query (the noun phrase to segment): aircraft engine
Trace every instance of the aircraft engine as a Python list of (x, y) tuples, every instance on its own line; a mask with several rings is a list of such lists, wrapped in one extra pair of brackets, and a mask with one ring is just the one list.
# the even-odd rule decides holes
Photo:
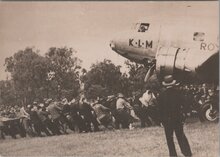
[(176, 79), (180, 80), (191, 81), (195, 79), (198, 80), (212, 82), (217, 80), (218, 82), (218, 76), (219, 54), (218, 52), (214, 53), (212, 53), (197, 51), (193, 49), (184, 49), (172, 47), (160, 47), (157, 52), (156, 57), (156, 72), (159, 79), (161, 79), (166, 75), (173, 75)]
[(157, 52), (156, 57), (156, 72), (159, 77), (159, 78), (163, 78), (166, 75), (173, 75), (175, 67), (176, 55), (178, 51), (178, 48), (168, 47), (160, 47)]

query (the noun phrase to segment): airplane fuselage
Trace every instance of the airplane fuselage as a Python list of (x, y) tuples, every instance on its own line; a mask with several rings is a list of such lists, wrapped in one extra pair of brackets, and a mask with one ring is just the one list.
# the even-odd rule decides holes
[(199, 25), (194, 24), (190, 24), (190, 26), (184, 25), (182, 22), (177, 25), (167, 24), (164, 25), (160, 24), (150, 24), (149, 29), (144, 32), (139, 32), (135, 30), (124, 32), (118, 35), (111, 43), (115, 46), (111, 48), (120, 54), (120, 55), (124, 55), (128, 57), (128, 58), (132, 58), (140, 61), (141, 63), (144, 58), (149, 59), (155, 57), (158, 47), (168, 47), (187, 48), (196, 49), (196, 51), (204, 52), (209, 53), (214, 53), (218, 51), (219, 47), (218, 24), (211, 27), (203, 24)]
[(152, 22), (146, 23), (148, 22), (137, 23), (138, 26), (139, 27), (131, 31), (120, 33), (116, 38), (112, 40), (110, 45), (112, 49), (124, 57), (136, 62), (141, 63), (151, 62), (156, 59), (157, 68), (157, 72), (164, 75), (169, 74), (175, 75), (180, 71), (185, 72), (205, 80), (209, 79), (207, 75), (206, 77), (203, 69), (208, 69), (216, 71), (213, 73), (206, 72), (214, 78), (218, 77), (218, 71), (216, 75), (216, 72), (218, 69), (218, 59), (217, 59), (219, 51), (219, 36), (218, 23), (218, 19), (214, 20), (216, 22), (211, 21), (207, 19), (203, 19), (198, 22), (194, 21), (196, 23), (187, 23), (183, 20), (179, 22), (172, 21), (171, 23)]

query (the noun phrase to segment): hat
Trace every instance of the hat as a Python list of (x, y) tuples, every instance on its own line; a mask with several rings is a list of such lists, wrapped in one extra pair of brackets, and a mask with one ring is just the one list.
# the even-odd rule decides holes
[(45, 103), (48, 104), (53, 100), (51, 99), (47, 99)]
[(37, 111), (38, 110), (36, 106), (35, 106), (30, 110), (33, 111)]
[(65, 104), (69, 103), (68, 102), (68, 101), (65, 97), (63, 100), (62, 98), (62, 103)]
[(109, 95), (111, 96), (107, 96), (107, 100), (105, 101), (109, 101), (113, 99), (114, 97), (115, 99), (115, 95)]
[(66, 103), (67, 101), (66, 97), (65, 99), (64, 97), (62, 100), (62, 103)]
[(69, 102), (71, 103), (75, 103), (76, 101), (76, 99), (74, 98)]
[(125, 96), (121, 93), (118, 93), (118, 98), (123, 98)]
[(35, 105), (38, 103), (35, 101), (32, 103)]
[(164, 81), (162, 83), (163, 86), (172, 86), (176, 84), (176, 80), (173, 79), (172, 75), (168, 75), (164, 77)]
[(44, 107), (44, 104), (42, 103), (40, 103), (39, 106), (39, 107), (43, 108), (41, 107)]

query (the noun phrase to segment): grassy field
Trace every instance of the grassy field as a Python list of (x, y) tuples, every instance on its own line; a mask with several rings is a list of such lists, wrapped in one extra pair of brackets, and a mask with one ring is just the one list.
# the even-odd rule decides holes
[[(104, 131), (95, 133), (81, 133), (83, 134), (72, 133), (68, 135), (55, 136), (51, 137), (27, 138), (14, 139), (8, 138), (5, 140), (0, 140), (0, 154), (3, 156), (62, 156), (95, 157), (109, 156), (110, 157), (114, 156), (145, 157), (164, 157), (168, 155), (168, 152), (163, 128), (159, 127), (151, 127), (143, 129), (137, 128), (133, 130)], [(219, 157), (219, 129), (218, 124), (208, 123), (193, 122), (185, 125), (185, 132), (191, 146), (194, 157)], [(179, 155), (182, 156), (179, 148), (175, 139), (177, 151)]]

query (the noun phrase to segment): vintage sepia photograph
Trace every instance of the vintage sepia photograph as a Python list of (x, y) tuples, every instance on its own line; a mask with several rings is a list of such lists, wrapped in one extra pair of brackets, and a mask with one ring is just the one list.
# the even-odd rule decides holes
[(0, 6), (0, 156), (62, 156), (85, 157), (219, 157), (219, 151), (219, 1), (213, 1), (29, 1), (1, 1)]

